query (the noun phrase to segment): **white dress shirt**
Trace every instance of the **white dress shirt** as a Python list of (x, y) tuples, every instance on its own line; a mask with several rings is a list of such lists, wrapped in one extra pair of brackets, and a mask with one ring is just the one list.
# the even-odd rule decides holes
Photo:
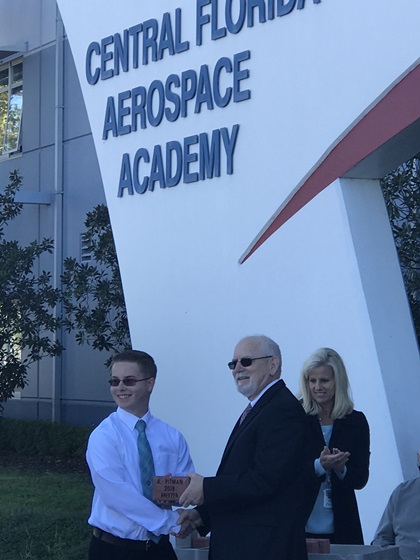
[[(95, 488), (91, 513), (88, 523), (118, 537), (139, 540), (148, 540), (147, 531), (159, 535), (179, 532), (180, 526), (175, 524), (179, 516), (175, 511), (161, 508), (143, 496), (141, 484), (136, 425), (139, 418), (119, 408), (107, 418), (90, 434), (86, 456)], [(155, 466), (155, 475), (160, 476), (170, 475), (181, 476), (194, 470), (187, 443), (180, 432), (147, 412), (143, 419), (146, 424), (146, 434), (151, 448)]]

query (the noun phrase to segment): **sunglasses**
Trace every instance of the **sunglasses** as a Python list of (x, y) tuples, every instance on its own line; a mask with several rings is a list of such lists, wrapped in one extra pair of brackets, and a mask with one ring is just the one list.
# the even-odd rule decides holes
[(121, 381), (125, 387), (133, 387), (138, 382), (139, 382), (151, 379), (153, 377), (149, 377), (140, 379), (130, 378), (126, 378), (122, 379), (116, 378), (111, 378), (107, 381), (111, 387), (118, 387)]
[(253, 358), (246, 357), (239, 359), (235, 359), (228, 363), (228, 365), (229, 369), (234, 370), (238, 362), (244, 367), (249, 367), (253, 362), (253, 361), (261, 359), (270, 358), (274, 356), (261, 356), (263, 357), (259, 357)]

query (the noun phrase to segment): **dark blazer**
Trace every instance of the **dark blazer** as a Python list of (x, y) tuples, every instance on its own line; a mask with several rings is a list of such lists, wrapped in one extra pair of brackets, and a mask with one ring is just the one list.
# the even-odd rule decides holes
[(307, 560), (304, 530), (303, 501), (304, 445), (307, 425), (305, 412), (281, 379), (263, 394), (241, 425), (237, 422), (225, 448), (216, 476), (204, 479), (204, 505), (198, 508), (205, 525), (199, 532), (206, 535), (211, 529), (210, 560), (226, 560), (230, 559), (253, 560), (260, 558), (267, 560)]
[[(347, 473), (344, 479), (340, 480), (333, 470), (331, 474), (331, 485), (335, 532), (334, 537), (334, 544), (363, 544), (363, 538), (358, 509), (354, 489), (361, 489), (366, 485), (369, 476), (370, 442), (369, 427), (366, 418), (362, 412), (354, 411), (342, 419), (334, 421), (329, 447), (351, 452), (347, 465)], [(306, 518), (308, 519), (312, 510), (322, 482), (325, 477), (316, 477), (312, 466), (314, 460), (319, 457), (321, 452), (325, 445), (320, 424), (317, 416), (307, 416), (309, 425), (309, 439), (308, 443), (311, 460), (311, 470), (305, 484), (305, 502)]]

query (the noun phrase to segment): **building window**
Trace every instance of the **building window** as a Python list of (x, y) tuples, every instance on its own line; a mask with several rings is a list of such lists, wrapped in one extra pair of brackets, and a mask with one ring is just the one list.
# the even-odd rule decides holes
[(83, 263), (87, 263), (91, 261), (92, 259), (92, 247), (91, 242), (87, 239), (85, 238), (85, 234), (80, 234), (80, 261)]
[(22, 60), (3, 65), (0, 65), (0, 157), (9, 155), (21, 151), (21, 131), (23, 100), (23, 63)]

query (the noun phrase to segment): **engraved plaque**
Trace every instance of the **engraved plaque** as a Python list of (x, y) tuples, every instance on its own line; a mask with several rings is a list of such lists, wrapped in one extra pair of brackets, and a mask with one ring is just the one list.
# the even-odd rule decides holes
[(154, 476), (153, 481), (152, 500), (159, 504), (178, 504), (179, 498), (188, 486), (191, 478), (184, 476)]

